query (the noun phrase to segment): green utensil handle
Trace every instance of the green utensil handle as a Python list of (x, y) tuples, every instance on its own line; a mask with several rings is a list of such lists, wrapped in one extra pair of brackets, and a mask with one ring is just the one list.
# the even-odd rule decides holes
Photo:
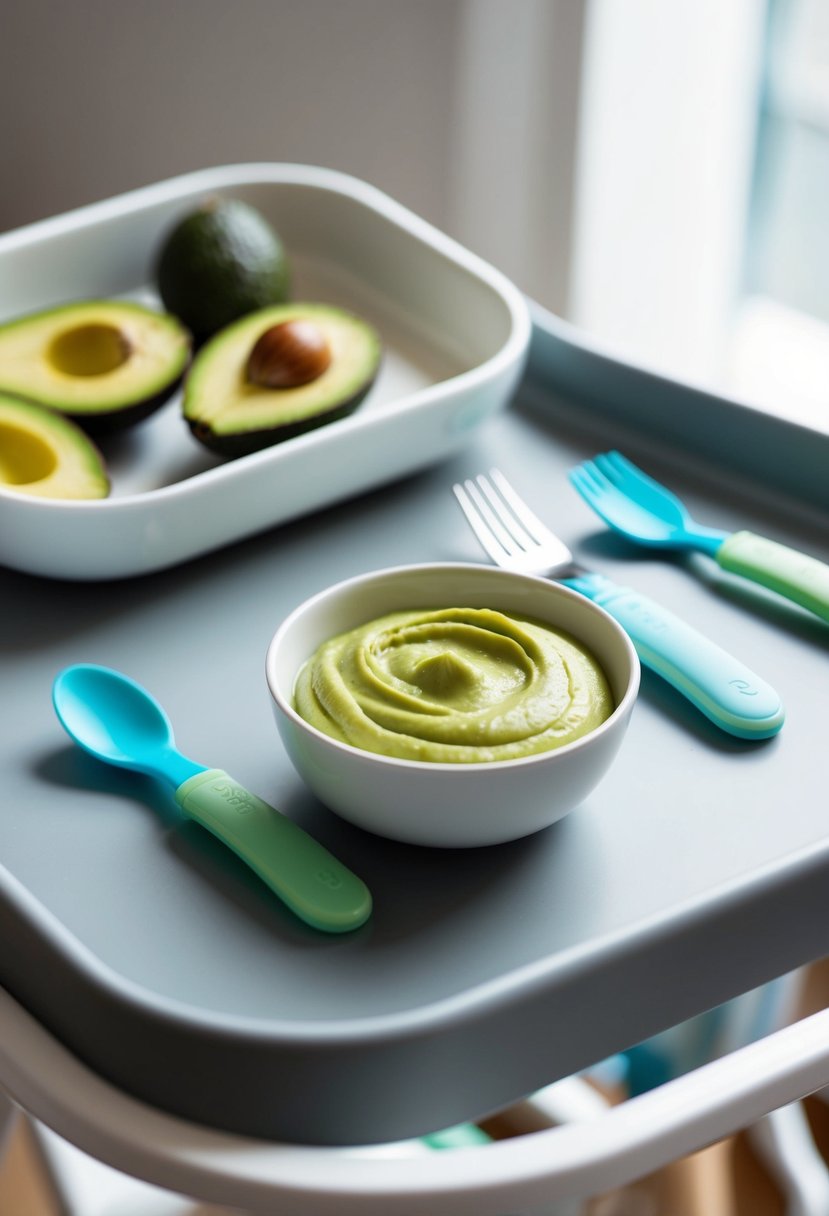
[(360, 926), (369, 918), (372, 906), (371, 895), (364, 883), (299, 826), (242, 786), (221, 769), (207, 769), (189, 778), (176, 791), (176, 800), (183, 811), (217, 837), (251, 867), (297, 916), (315, 928), (332, 933), (347, 932)]
[(810, 610), (823, 619), (829, 622), (829, 565), (781, 544), (748, 531), (739, 531), (728, 537), (716, 552), (716, 559), (721, 568), (752, 580), (771, 589)]

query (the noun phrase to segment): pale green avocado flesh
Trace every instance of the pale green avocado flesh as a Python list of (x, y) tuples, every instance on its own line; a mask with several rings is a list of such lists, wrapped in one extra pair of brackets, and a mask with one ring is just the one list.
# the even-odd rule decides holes
[(455, 608), (393, 613), (325, 641), (300, 670), (294, 691), (295, 707), (300, 716), (325, 734), (359, 749), (408, 760), (444, 763), (489, 763), (539, 754), (572, 743), (599, 727), (615, 709), (607, 677), (593, 654), (582, 643), (546, 624), (484, 608)]
[[(361, 318), (341, 309), (317, 303), (293, 303), (260, 310), (230, 325), (205, 345), (194, 359), (185, 384), (183, 413), (195, 437), (208, 447), (225, 455), (240, 455), (259, 450), (350, 414), (364, 399), (376, 377), (381, 362), (381, 341), (375, 329)], [(318, 377), (297, 387), (269, 388), (248, 380), (247, 362), (259, 337), (273, 327), (294, 320), (310, 321), (324, 337), (330, 351), (330, 363)]]
[(145, 418), (167, 400), (179, 384), (190, 357), (190, 336), (176, 318), (130, 302), (98, 300), (74, 303), (28, 315), (0, 326), (0, 390), (57, 410), (93, 433), (119, 429)]
[(109, 494), (109, 481), (100, 453), (83, 431), (63, 415), (42, 406), (0, 393), (0, 488), (40, 498), (67, 499), (101, 499)]

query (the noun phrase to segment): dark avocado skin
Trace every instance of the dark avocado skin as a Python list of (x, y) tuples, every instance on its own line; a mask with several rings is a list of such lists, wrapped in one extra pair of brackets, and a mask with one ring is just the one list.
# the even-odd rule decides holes
[(179, 223), (163, 242), (156, 269), (156, 278), (160, 295), (166, 309), (181, 319), (191, 332), (197, 347), (242, 315), (287, 300), (290, 286), (289, 266), (280, 240), (266, 220), (253, 208), (238, 200), (211, 199)]
[(232, 458), (247, 455), (318, 428), (345, 417), (354, 412), (372, 387), (375, 377), (350, 398), (318, 413), (294, 423), (283, 424), (278, 427), (240, 433), (215, 435), (209, 427), (195, 419), (188, 421), (192, 433), (205, 447), (221, 455)]
[(95, 437), (105, 436), (123, 431), (142, 421), (151, 415), (167, 402), (180, 387), (187, 368), (173, 381), (151, 396), (119, 409), (103, 412), (74, 414), (67, 411), (61, 411), (68, 418), (90, 435)]

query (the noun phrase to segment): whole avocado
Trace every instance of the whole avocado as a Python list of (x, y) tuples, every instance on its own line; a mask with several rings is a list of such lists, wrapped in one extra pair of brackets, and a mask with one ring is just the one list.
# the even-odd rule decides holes
[(156, 269), (156, 280), (164, 306), (187, 326), (199, 344), (235, 320), (253, 311), (286, 302), (290, 286), (290, 268), (281, 240), (270, 224), (256, 209), (240, 200), (211, 197), (177, 223), (162, 242)]

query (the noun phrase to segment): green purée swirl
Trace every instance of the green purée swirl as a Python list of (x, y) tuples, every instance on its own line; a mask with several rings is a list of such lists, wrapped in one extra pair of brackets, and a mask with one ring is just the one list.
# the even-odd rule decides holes
[(335, 739), (361, 749), (403, 759), (434, 762), (475, 763), (513, 759), (560, 747), (592, 731), (612, 713), (615, 705), (605, 675), (595, 658), (576, 640), (541, 623), (486, 609), (451, 608), (390, 614), (326, 641), (300, 670), (294, 691), (296, 711), (309, 723)]

